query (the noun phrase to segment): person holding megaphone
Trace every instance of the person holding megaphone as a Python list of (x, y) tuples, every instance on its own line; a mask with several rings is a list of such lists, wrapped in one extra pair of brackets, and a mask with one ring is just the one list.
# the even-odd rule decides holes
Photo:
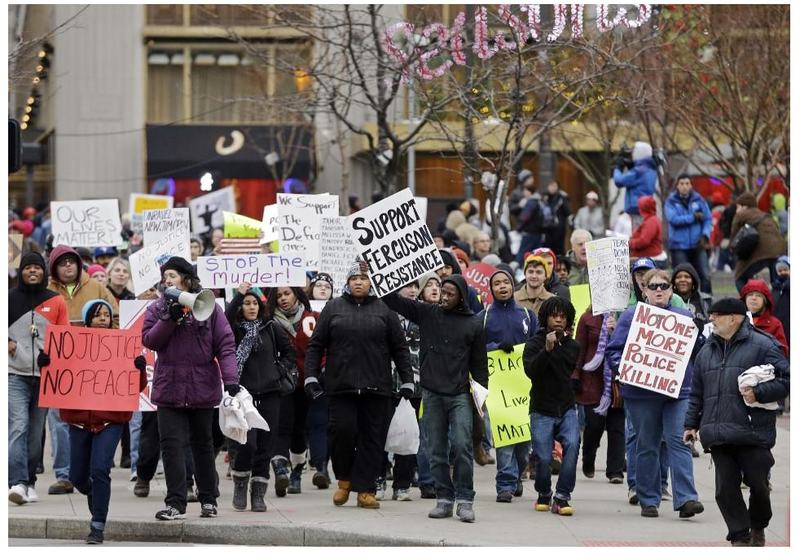
[(147, 308), (142, 331), (143, 345), (158, 353), (154, 374), (151, 400), (158, 408), (158, 422), (167, 492), (165, 509), (158, 512), (155, 518), (166, 521), (185, 518), (187, 501), (184, 447), (190, 446), (193, 458), (202, 518), (217, 517), (218, 480), (215, 467), (212, 430), (215, 406), (222, 400), (222, 385), (232, 397), (239, 391), (236, 349), (233, 333), (223, 312), (215, 303), (212, 292), (203, 290), (191, 264), (181, 257), (171, 257), (161, 267), (162, 281), (166, 289), (163, 295)]

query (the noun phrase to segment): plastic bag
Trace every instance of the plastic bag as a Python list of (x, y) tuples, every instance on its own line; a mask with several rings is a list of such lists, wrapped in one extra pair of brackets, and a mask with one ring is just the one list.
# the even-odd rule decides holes
[(248, 424), (240, 401), (226, 393), (223, 393), (223, 398), (220, 404), (219, 413), (219, 425), (222, 432), (225, 436), (242, 444), (246, 444), (247, 438)]
[(252, 396), (244, 387), (240, 387), (239, 391), (235, 397), (240, 403), (248, 428), (249, 429), (259, 429), (269, 431), (269, 427), (265, 419), (260, 414), (254, 405)]
[(408, 399), (402, 398), (395, 411), (389, 427), (385, 447), (385, 451), (399, 455), (413, 455), (417, 453), (419, 446), (419, 428), (415, 411)]

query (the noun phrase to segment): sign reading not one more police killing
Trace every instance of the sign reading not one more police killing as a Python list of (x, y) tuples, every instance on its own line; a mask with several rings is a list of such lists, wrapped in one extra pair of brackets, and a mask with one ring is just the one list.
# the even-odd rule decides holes
[(87, 200), (60, 202), (50, 202), (53, 239), (53, 247), (61, 244), (73, 247), (94, 247), (117, 246), (122, 244), (121, 232), (122, 228), (119, 215), (118, 200), (114, 199), (104, 200)]
[(405, 189), (348, 217), (348, 228), (359, 253), (368, 265), (372, 284), (379, 298), (390, 293), (443, 266), (443, 262), (429, 230), (409, 189)]

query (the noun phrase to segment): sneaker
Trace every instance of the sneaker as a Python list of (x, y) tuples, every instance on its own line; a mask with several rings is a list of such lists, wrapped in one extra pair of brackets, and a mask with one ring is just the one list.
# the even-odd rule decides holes
[(685, 503), (679, 508), (679, 518), (688, 518), (692, 517), (697, 514), (704, 512), (704, 507), (700, 501), (690, 500)]
[(86, 543), (92, 545), (103, 544), (104, 538), (104, 534), (103, 530), (99, 530), (94, 528), (90, 528), (90, 532), (86, 539)]
[(501, 491), (501, 492), (497, 494), (496, 501), (496, 502), (501, 503), (510, 503), (512, 502), (513, 494), (509, 491)]
[(398, 489), (393, 491), (392, 500), (401, 501), (411, 501), (412, 499), (410, 489)]
[(136, 471), (133, 471), (130, 476), (128, 481), (135, 482), (138, 480), (138, 476)]
[(651, 505), (649, 506), (643, 506), (641, 512), (641, 516), (644, 517), (654, 518), (659, 516), (659, 512), (656, 506)]
[(16, 484), (10, 488), (8, 497), (10, 501), (18, 505), (22, 505), (28, 502), (27, 491), (27, 487), (23, 484)]
[(217, 517), (218, 513), (216, 505), (209, 503), (203, 503), (201, 509), (201, 518), (213, 518)]
[(424, 485), (419, 486), (421, 499), (436, 499), (436, 494), (435, 490), (432, 486)]
[(449, 501), (437, 501), (436, 507), (429, 512), (428, 515), (429, 518), (440, 519), (445, 518), (452, 517), (453, 513), (453, 503)]
[(175, 508), (171, 506), (167, 506), (167, 508), (160, 511), (156, 513), (155, 518), (159, 520), (166, 521), (185, 519), (186, 514), (179, 511)]
[(48, 489), (48, 495), (55, 495), (72, 494), (74, 491), (74, 487), (72, 483), (68, 480), (61, 479), (57, 481), (51, 485)]
[(671, 498), (671, 494), (667, 487), (663, 487), (665, 488), (662, 488), (662, 495), (661, 500), (663, 501), (670, 500)]
[(516, 489), (515, 489), (514, 493), (514, 497), (522, 497), (523, 495), (524, 489), (523, 485), (522, 480), (518, 480)]
[(622, 477), (618, 476), (614, 476), (610, 478), (609, 479), (609, 483), (612, 484), (621, 484), (625, 481)]
[(470, 502), (462, 502), (457, 505), (456, 515), (460, 521), (468, 523), (473, 523), (475, 520), (475, 516), (473, 508), (473, 504)]
[(567, 500), (562, 499), (558, 498), (554, 498), (551, 507), (551, 512), (558, 515), (563, 516), (571, 516), (573, 513), (573, 509), (570, 505)]
[(639, 500), (636, 488), (629, 488), (628, 493), (628, 501), (630, 505), (637, 505), (639, 504)]
[(26, 487), (26, 491), (27, 501), (30, 502), (38, 502), (39, 498), (34, 486), (30, 485)]
[(536, 511), (543, 512), (549, 511), (551, 506), (551, 500), (552, 500), (551, 496), (540, 495), (538, 497), (534, 507)]
[(133, 490), (135, 497), (145, 498), (149, 496), (150, 488), (150, 482), (147, 480), (137, 479)]
[(377, 482), (376, 480), (375, 499), (378, 501), (382, 501), (385, 499), (386, 487), (387, 487), (386, 482), (383, 478), (378, 478)]

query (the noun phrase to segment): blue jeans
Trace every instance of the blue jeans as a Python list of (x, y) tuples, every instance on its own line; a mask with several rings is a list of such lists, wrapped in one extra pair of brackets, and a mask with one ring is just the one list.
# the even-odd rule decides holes
[(432, 475), (429, 457), (427, 451), (428, 443), (426, 431), (423, 426), (423, 422), (421, 418), (419, 421), (420, 427), (420, 443), (417, 454), (418, 486), (434, 487), (434, 480)]
[(699, 286), (702, 292), (712, 294), (709, 267), (709, 260), (707, 251), (699, 248), (685, 250), (677, 249), (670, 249), (671, 262), (673, 269), (678, 265), (684, 263), (691, 263), (699, 275), (701, 285)]
[(9, 444), (8, 481), (9, 487), (18, 484), (35, 485), (37, 479), (36, 474), (36, 467), (42, 459), (43, 450), (42, 443), (42, 437), (47, 409), (38, 407), (38, 398), (40, 382), (39, 377), (27, 376), (10, 373), (8, 377), (8, 432)]
[(115, 450), (121, 439), (124, 424), (110, 424), (97, 434), (69, 425), (70, 455), (70, 480), (79, 492), (88, 496), (89, 506), (92, 515), (91, 520), (92, 528), (103, 530), (107, 518), (111, 492), (111, 481), (110, 472)]
[(531, 424), (534, 453), (536, 457), (536, 467), (535, 488), (539, 495), (548, 496), (552, 494), (551, 472), (550, 468), (554, 443), (556, 439), (562, 446), (562, 464), (558, 478), (555, 497), (559, 499), (569, 500), (575, 487), (577, 463), (580, 443), (580, 434), (577, 411), (574, 406), (561, 417), (553, 417), (536, 413), (531, 413)]
[[(470, 394), (448, 395), (439, 394), (423, 389), (423, 409), (422, 425), (427, 437), (427, 451), (430, 461), (431, 471), (438, 500), (472, 502), (475, 494), (473, 489), (472, 400)], [(450, 455), (453, 459), (454, 470), (452, 479), (450, 473)]]
[(68, 480), (70, 472), (70, 445), (69, 426), (61, 420), (58, 409), (50, 408), (47, 415), (47, 420), (51, 441), (51, 448), (53, 459), (53, 468), (55, 476), (57, 480)]
[(139, 455), (139, 444), (142, 422), (142, 412), (136, 410), (133, 414), (129, 422), (130, 438), (130, 449), (131, 473), (135, 474), (137, 470), (137, 466)]
[[(625, 407), (625, 426), (626, 448), (627, 474), (627, 481), (629, 489), (636, 489), (636, 473), (637, 435), (630, 418), (629, 413)], [(666, 443), (662, 440), (659, 455), (661, 482), (662, 491), (668, 487), (669, 475), (669, 465), (667, 461)]]
[(690, 500), (697, 500), (698, 496), (694, 485), (691, 449), (682, 442), (684, 420), (688, 407), (688, 399), (625, 399), (625, 406), (628, 411), (637, 436), (636, 469), (636, 488), (641, 506), (658, 506), (661, 501), (661, 482), (659, 468), (659, 450), (662, 440), (666, 443), (667, 461), (671, 470), (674, 511)]
[(527, 465), (531, 448), (530, 441), (496, 448), (496, 465), (497, 469), (496, 480), (496, 490), (498, 494), (505, 491), (514, 493), (521, 478), (522, 473)]

